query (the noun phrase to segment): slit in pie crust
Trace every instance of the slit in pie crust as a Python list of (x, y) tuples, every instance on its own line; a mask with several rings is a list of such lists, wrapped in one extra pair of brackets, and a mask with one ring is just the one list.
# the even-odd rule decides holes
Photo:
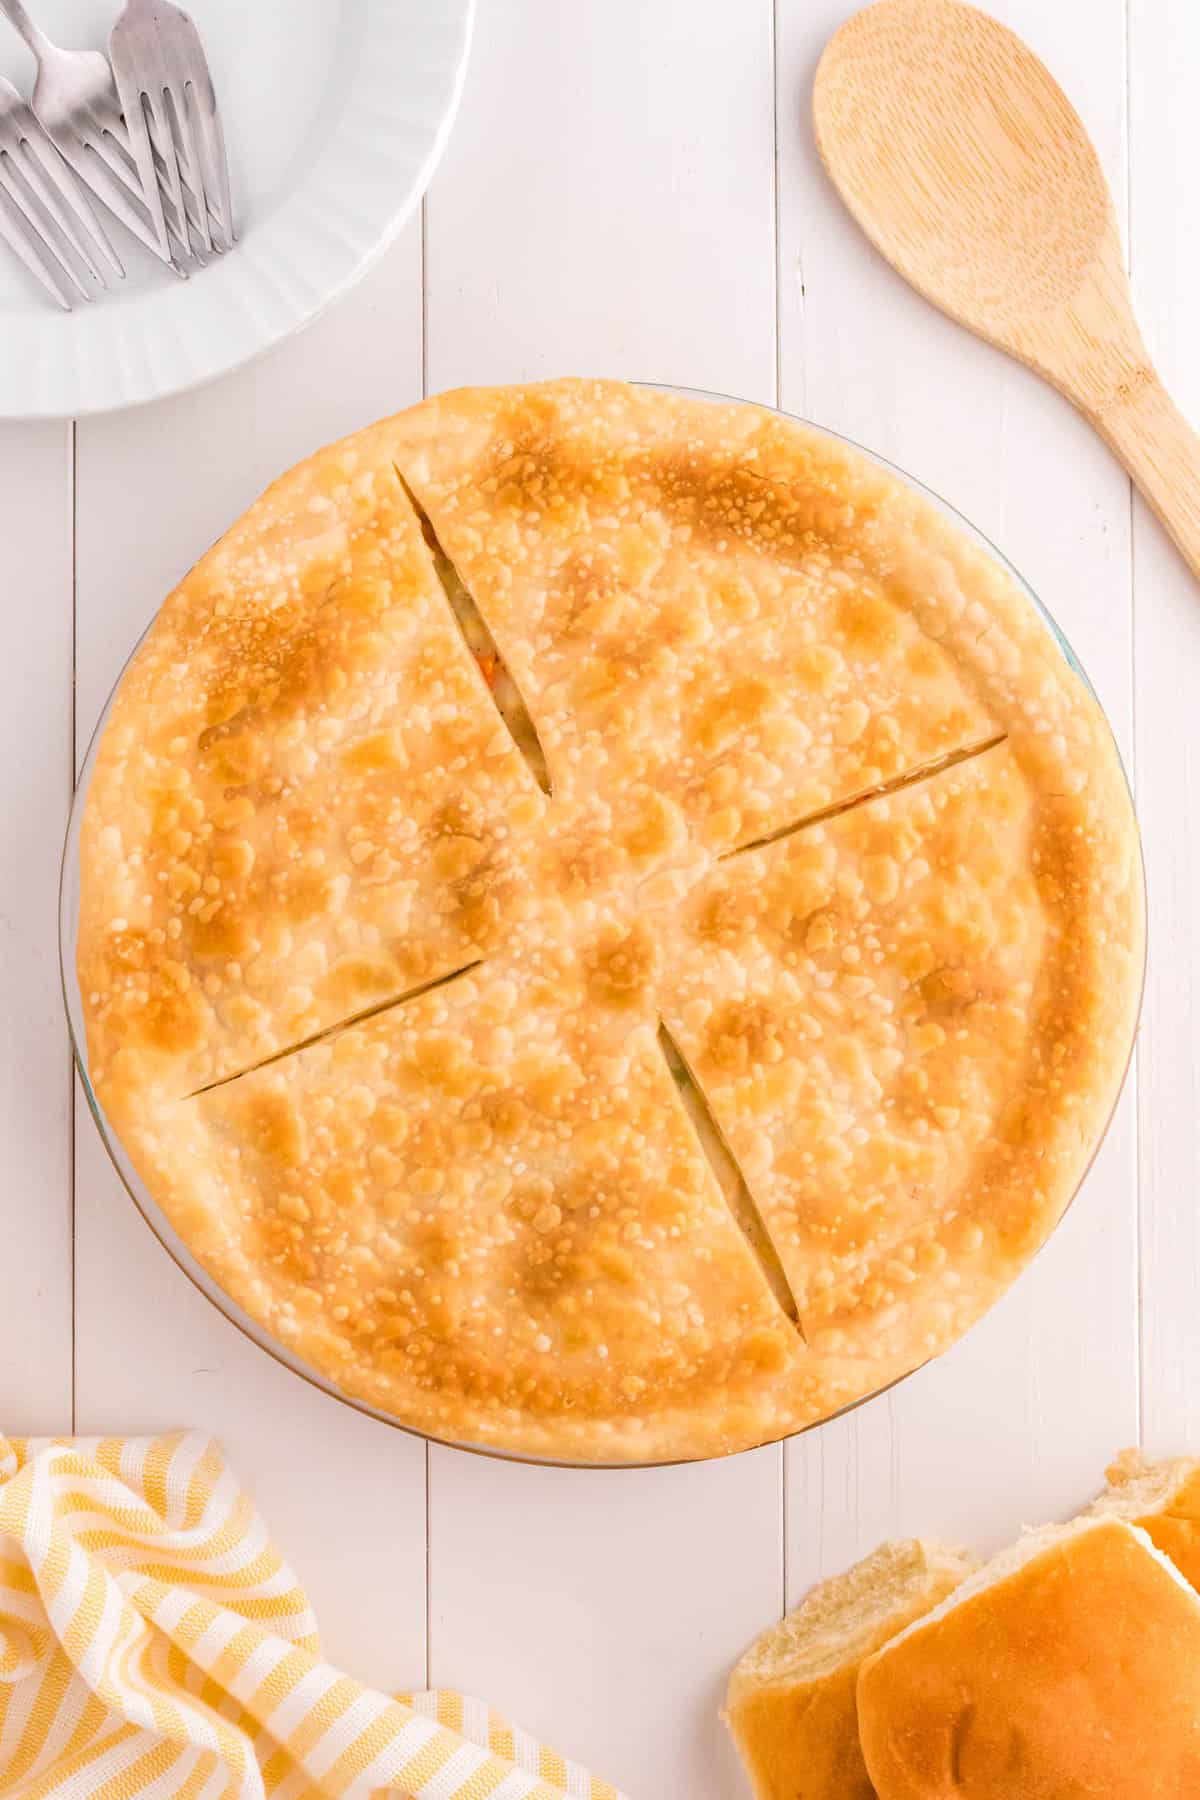
[(1071, 1199), (1110, 1112), (1130, 1050), (1143, 965), (1141, 865), (1129, 794), (1101, 711), (1008, 574), (904, 483), (849, 447), (776, 415), (603, 383), (569, 381), (444, 395), (322, 452), (278, 482), (171, 596), (121, 681), (84, 807), (78, 964), (93, 1089), (141, 1177), (189, 1248), (245, 1311), (343, 1391), (439, 1438), (572, 1460), (645, 1461), (725, 1453), (798, 1430), (884, 1386), (954, 1341), (1018, 1273)]

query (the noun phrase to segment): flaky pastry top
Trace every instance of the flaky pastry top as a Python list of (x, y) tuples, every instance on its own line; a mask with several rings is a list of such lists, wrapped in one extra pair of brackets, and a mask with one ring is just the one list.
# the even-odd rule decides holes
[(840, 442), (769, 413), (592, 381), (446, 394), (325, 451), (280, 481), (171, 596), (126, 673), (100, 741), (84, 813), (78, 966), (95, 1092), (148, 1187), (191, 1249), (248, 1313), (344, 1391), (438, 1437), (573, 1459), (615, 1461), (716, 1454), (782, 1435), (871, 1393), (952, 1342), (1021, 1269), (1071, 1198), (1106, 1121), (1129, 1053), (1142, 971), (1142, 873), (1129, 795), (1101, 710), (1008, 573), (904, 482)]

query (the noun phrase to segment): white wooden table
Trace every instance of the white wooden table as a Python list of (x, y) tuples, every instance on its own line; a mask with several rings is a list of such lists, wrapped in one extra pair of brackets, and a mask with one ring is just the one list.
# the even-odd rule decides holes
[[(931, 311), (869, 250), (821, 175), (807, 122), (811, 71), (848, 0), (483, 0), (462, 116), (420, 218), (353, 297), (268, 359), (198, 394), (134, 414), (64, 426), (0, 428), (0, 557), (5, 597), (0, 683), (0, 1432), (199, 1427), (218, 1433), (310, 1587), (331, 1655), (378, 1685), (453, 1683), (482, 1694), (646, 1800), (717, 1800), (739, 1789), (716, 1707), (727, 1667), (746, 1639), (809, 1586), (888, 1535), (916, 1532), (991, 1542), (1083, 1503), (1120, 1445), (1200, 1448), (1200, 1165), (1191, 929), (1200, 899), (1200, 594), (1106, 452), (1053, 392)], [(1100, 689), (1136, 781), (1149, 875), (1152, 959), (1138, 1064), (1096, 1167), (1058, 1236), (1012, 1293), (958, 1349), (890, 1394), (806, 1438), (714, 1465), (644, 1473), (544, 1472), (432, 1449), (321, 1397), (254, 1349), (174, 1269), (118, 1184), (72, 1081), (58, 983), (55, 919), (58, 858), (75, 765), (127, 651), (171, 585), (273, 475), (323, 441), (445, 386), (564, 373), (621, 374), (778, 402), (877, 448), (952, 500), (1008, 553), (1060, 620)], [(1135, 291), (1152, 351), (1193, 417), (1200, 417), (1200, 107), (1200, 11), (1180, 0), (991, 0), (1064, 81), (1093, 133), (1130, 230)], [(348, 1488), (355, 1492), (356, 1529), (341, 1531)]]

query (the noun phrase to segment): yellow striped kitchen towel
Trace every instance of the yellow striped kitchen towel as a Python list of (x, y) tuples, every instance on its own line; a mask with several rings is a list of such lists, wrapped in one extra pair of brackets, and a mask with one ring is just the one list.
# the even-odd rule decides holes
[(389, 1793), (432, 1800), (621, 1800), (615, 1790), (470, 1699), (446, 1690), (396, 1699), (364, 1687), (323, 1660), (306, 1595), (213, 1442), (198, 1433), (151, 1438), (9, 1439), (0, 1436), (0, 1795), (6, 1800), (307, 1800)]

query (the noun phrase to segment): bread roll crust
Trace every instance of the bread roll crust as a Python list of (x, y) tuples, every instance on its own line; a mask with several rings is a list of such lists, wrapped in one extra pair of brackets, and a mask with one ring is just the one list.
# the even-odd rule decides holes
[(1158, 1549), (1167, 1555), (1192, 1586), (1200, 1590), (1200, 1459), (1149, 1460), (1136, 1450), (1124, 1450), (1106, 1470), (1109, 1486), (1092, 1507), (1093, 1514), (1122, 1518), (1146, 1531)]
[(860, 1737), (866, 1768), (880, 1800), (1146, 1800), (1182, 1800), (1200, 1793), (1200, 1599), (1144, 1533), (1116, 1518), (1093, 1517), (1032, 1534), (862, 1664), (857, 1693)]
[(855, 1694), (861, 1660), (945, 1598), (976, 1566), (972, 1557), (915, 1539), (885, 1544), (845, 1573), (819, 1584), (786, 1618), (759, 1635), (736, 1666), (729, 1682), (726, 1717), (758, 1800), (874, 1800), (859, 1744)]

